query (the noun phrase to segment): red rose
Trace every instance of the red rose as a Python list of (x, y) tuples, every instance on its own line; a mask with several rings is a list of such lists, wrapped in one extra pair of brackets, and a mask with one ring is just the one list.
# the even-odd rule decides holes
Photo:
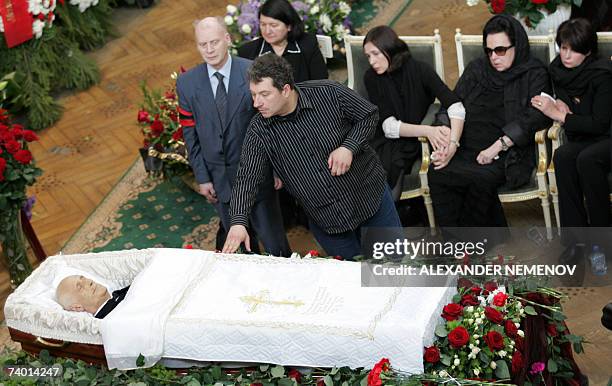
[(463, 278), (459, 278), (457, 284), (457, 288), (470, 288), (474, 286), (474, 283), (468, 279), (461, 277)]
[(506, 304), (506, 300), (507, 300), (509, 296), (504, 293), (500, 292), (493, 296), (493, 303), (495, 306), (502, 307)]
[(497, 283), (493, 282), (494, 281), (489, 281), (484, 284), (484, 288), (486, 293), (492, 292), (496, 290), (498, 287)]
[(164, 129), (163, 123), (156, 117), (153, 122), (152, 122), (150, 127), (151, 127), (152, 134), (154, 137), (158, 137), (163, 133)]
[(13, 127), (11, 131), (13, 135), (16, 139), (18, 139), (22, 138), (23, 134), (23, 130), (21, 127), (21, 125), (13, 125)]
[(548, 2), (548, 0), (532, 0), (530, 1), (534, 4), (547, 4)]
[(449, 332), (448, 337), (449, 342), (452, 347), (457, 349), (463, 347), (468, 343), (469, 339), (469, 334), (467, 330), (461, 326), (456, 327), (456, 328)]
[(493, 13), (498, 14), (503, 13), (505, 9), (505, 0), (491, 0), (491, 7), (493, 11)]
[(137, 118), (138, 122), (144, 123), (148, 123), (149, 121), (149, 114), (147, 111), (143, 110), (140, 110), (139, 109)]
[(24, 165), (30, 163), (32, 159), (32, 154), (27, 150), (18, 150), (14, 155), (15, 160)]
[(549, 324), (547, 324), (546, 329), (548, 335), (552, 337), (554, 337), (558, 336), (558, 332), (555, 324), (551, 323)]
[(292, 370), (289, 370), (288, 375), (289, 378), (293, 378), (298, 384), (301, 382), (301, 374), (298, 370), (294, 369), (290, 369)]
[(519, 336), (518, 336), (514, 339), (515, 343), (515, 349), (518, 351), (523, 352), (524, 350), (524, 338)]
[(514, 374), (518, 374), (522, 369), (524, 365), (523, 363), (523, 359), (522, 355), (519, 351), (515, 351), (512, 357), (511, 364), (512, 373)]
[(337, 256), (333, 256), (333, 259), (337, 260), (341, 260), (342, 262), (343, 258), (343, 257), (339, 255), (335, 255)]
[(510, 320), (506, 320), (504, 325), (504, 329), (507, 336), (513, 339), (515, 339), (518, 335), (517, 336), (518, 329), (515, 324), (511, 321)]
[(437, 346), (432, 346), (430, 347), (425, 348), (424, 359), (426, 362), (431, 363), (437, 363), (440, 359), (440, 352)]
[(479, 287), (472, 287), (470, 290), (470, 291), (473, 295), (477, 296), (481, 294), (481, 288)]
[(3, 181), (4, 179), (4, 171), (6, 167), (6, 161), (5, 159), (0, 157), (0, 181)]
[(33, 131), (29, 130), (24, 130), (23, 133), (23, 137), (27, 142), (31, 142), (39, 140), (39, 138)]
[(166, 91), (165, 94), (165, 98), (167, 99), (174, 100), (176, 97), (174, 93), (170, 91)]
[(387, 358), (383, 358), (375, 365), (368, 375), (367, 382), (368, 380), (368, 386), (382, 386), (382, 380), (380, 379), (380, 375), (383, 371), (387, 371), (389, 368), (389, 361)]
[(177, 113), (171, 111), (168, 115), (169, 119), (174, 122), (178, 122), (179, 120)]
[(504, 344), (503, 337), (501, 334), (496, 331), (489, 331), (483, 338), (485, 342), (491, 351), (499, 350), (504, 348)]
[(15, 140), (15, 138), (11, 131), (3, 131), (1, 132), (0, 133), (0, 142), (2, 142), (7, 143)]
[(502, 323), (504, 318), (502, 313), (495, 309), (489, 306), (485, 307), (485, 315), (487, 319), (496, 324), (500, 324)]
[(21, 149), (21, 145), (17, 141), (13, 140), (6, 142), (5, 147), (6, 149), (9, 153), (14, 154)]
[(178, 141), (183, 139), (183, 130), (181, 126), (174, 134), (173, 132), (172, 138), (174, 141)]
[(457, 320), (463, 313), (463, 308), (461, 305), (454, 303), (450, 303), (443, 307), (443, 314), (441, 315), (445, 320), (450, 321)]
[(480, 303), (476, 297), (476, 296), (469, 294), (465, 294), (467, 295), (463, 295), (461, 301), (461, 305), (466, 306), (478, 306)]
[(313, 257), (319, 257), (319, 252), (316, 250), (312, 250), (308, 251), (308, 253), (309, 254)]
[(189, 244), (186, 245), (182, 248), (187, 249), (193, 249), (193, 245)]

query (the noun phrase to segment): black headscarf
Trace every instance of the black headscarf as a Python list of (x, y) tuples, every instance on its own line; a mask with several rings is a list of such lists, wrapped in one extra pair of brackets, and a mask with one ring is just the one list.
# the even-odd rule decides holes
[(566, 101), (571, 99), (571, 97), (580, 96), (584, 95), (593, 78), (601, 75), (606, 72), (612, 73), (612, 61), (605, 59), (599, 59), (589, 54), (580, 65), (574, 68), (566, 68), (558, 55), (551, 64), (549, 69), (557, 97)]

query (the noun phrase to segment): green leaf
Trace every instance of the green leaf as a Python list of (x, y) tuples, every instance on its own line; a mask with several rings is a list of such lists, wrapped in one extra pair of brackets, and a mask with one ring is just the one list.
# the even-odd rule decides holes
[(137, 367), (141, 367), (144, 366), (145, 362), (145, 357), (141, 354), (140, 353), (136, 361), (136, 365)]
[(583, 347), (582, 342), (576, 342), (578, 343), (573, 343), (573, 347), (574, 351), (578, 354), (584, 353), (584, 351)]
[(333, 386), (333, 382), (332, 378), (328, 375), (326, 375), (323, 379), (326, 386)]
[(335, 367), (330, 371), (330, 375), (332, 375), (332, 376), (337, 374), (339, 369), (336, 367)]
[(582, 0), (573, 0), (573, 4), (577, 7), (581, 7), (582, 3)]
[(260, 371), (263, 372), (264, 372), (268, 371), (269, 367), (269, 365), (261, 365), (260, 367)]
[(213, 366), (210, 370), (211, 374), (215, 380), (223, 379), (222, 378), (223, 374), (221, 368), (218, 366)]
[(127, 384), (129, 385), (127, 386), (146, 386), (148, 385), (144, 382), (131, 382)]
[(488, 355), (485, 351), (480, 351), (479, 354), (480, 359), (483, 363), (484, 366), (488, 366), (491, 360)]
[(441, 324), (441, 325), (436, 326), (435, 333), (435, 335), (441, 338), (444, 338), (448, 336), (448, 332), (445, 325)]
[(526, 314), (536, 316), (538, 315), (534, 308), (530, 305), (529, 305), (524, 308)]
[(547, 363), (547, 367), (549, 372), (552, 373), (554, 373), (558, 371), (558, 367), (556, 361), (551, 358), (550, 358)]
[(496, 363), (497, 366), (495, 370), (495, 374), (498, 379), (509, 379), (510, 377), (510, 372), (507, 364), (505, 360), (497, 360)]
[(440, 359), (441, 363), (445, 365), (446, 366), (450, 366), (451, 364), (451, 358), (450, 356), (446, 354), (442, 354)]
[(295, 384), (295, 380), (294, 382), (293, 378), (281, 378), (283, 379), (279, 379), (277, 383), (277, 386), (294, 386)]
[(271, 374), (273, 378), (280, 378), (284, 377), (285, 373), (285, 370), (283, 366), (276, 366), (271, 369)]

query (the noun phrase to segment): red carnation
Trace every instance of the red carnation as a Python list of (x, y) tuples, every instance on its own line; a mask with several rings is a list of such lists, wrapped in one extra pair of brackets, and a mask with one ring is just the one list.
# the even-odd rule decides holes
[(11, 140), (5, 143), (5, 147), (8, 152), (12, 154), (14, 154), (21, 149), (21, 145), (17, 141), (13, 140)]
[(500, 292), (493, 296), (493, 303), (495, 306), (502, 307), (506, 304), (506, 300), (507, 300), (509, 296), (507, 294)]
[(486, 306), (488, 307), (485, 307), (485, 315), (487, 319), (496, 324), (501, 324), (503, 321), (503, 314), (497, 310), (491, 307)]
[(504, 325), (504, 329), (507, 336), (513, 339), (517, 338), (518, 329), (515, 324), (515, 323), (510, 320), (506, 320)]
[(138, 122), (145, 123), (149, 122), (149, 113), (146, 111), (144, 110), (140, 110), (139, 109), (137, 118)]
[(23, 133), (23, 137), (27, 142), (31, 142), (39, 140), (39, 137), (33, 131), (29, 130), (24, 130)]
[(27, 150), (18, 150), (14, 155), (15, 160), (24, 165), (30, 163), (32, 159), (32, 154)]
[(491, 7), (493, 11), (493, 13), (498, 14), (503, 13), (505, 9), (505, 0), (491, 0)]
[(517, 350), (518, 351), (515, 351), (512, 357), (511, 364), (512, 373), (514, 374), (518, 374), (522, 369), (524, 365), (523, 364), (523, 358), (521, 353)]
[(5, 143), (16, 140), (13, 134), (13, 133), (7, 130), (8, 131), (0, 131), (0, 142), (3, 142)]
[(4, 171), (6, 167), (6, 163), (7, 163), (5, 159), (0, 157), (0, 181), (3, 181), (4, 179)]
[(461, 301), (461, 305), (466, 306), (478, 306), (480, 303), (476, 297), (476, 296), (469, 294), (465, 294), (467, 295), (463, 295)]
[(463, 313), (463, 308), (461, 305), (454, 303), (450, 303), (443, 307), (443, 314), (441, 315), (445, 320), (450, 321), (457, 320)]
[(11, 132), (16, 139), (18, 139), (22, 138), (23, 134), (23, 130), (21, 126), (22, 125), (13, 125)]
[(556, 325), (552, 323), (548, 324), (547, 323), (546, 330), (548, 335), (552, 337), (554, 337), (558, 336), (558, 333)]
[(493, 351), (503, 349), (504, 345), (503, 336), (499, 333), (496, 331), (489, 331), (483, 338), (485, 342), (491, 351)]
[(319, 257), (319, 252), (316, 250), (309, 250), (308, 253), (309, 254), (313, 257)]
[(440, 358), (440, 352), (437, 346), (433, 346), (425, 348), (424, 356), (424, 360), (429, 363), (435, 363), (439, 362)]
[(459, 326), (449, 332), (448, 337), (449, 342), (452, 347), (456, 349), (460, 348), (464, 346), (468, 343), (469, 339), (469, 333), (463, 326)]
[(383, 371), (387, 371), (389, 368), (389, 360), (386, 358), (382, 358), (373, 368), (368, 375), (367, 379), (368, 383), (368, 386), (382, 386), (382, 380), (380, 379), (380, 375)]
[(534, 4), (547, 4), (548, 2), (548, 0), (532, 0), (530, 1)]
[(294, 369), (290, 369), (292, 370), (289, 370), (288, 375), (289, 378), (293, 378), (299, 385), (301, 381), (301, 374), (298, 370)]

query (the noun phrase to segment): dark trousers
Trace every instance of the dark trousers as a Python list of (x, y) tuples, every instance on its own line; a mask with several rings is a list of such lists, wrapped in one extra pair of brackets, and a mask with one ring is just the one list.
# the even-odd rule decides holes
[[(256, 202), (251, 211), (250, 219), (250, 224), (255, 235), (263, 244), (266, 253), (276, 256), (282, 256), (289, 257), (292, 253), (284, 230), (280, 208), (276, 192), (267, 197)], [(225, 229), (230, 230), (229, 203), (224, 203), (218, 202), (215, 207)], [(252, 236), (251, 242), (256, 241)], [(251, 245), (252, 249), (255, 246)]]
[[(610, 138), (596, 142), (569, 142), (561, 146), (555, 151), (554, 158), (555, 174), (558, 188), (559, 198), (560, 222), (562, 227), (608, 227), (610, 222), (610, 208), (608, 174), (610, 173)], [(570, 242), (564, 234), (565, 243)]]

